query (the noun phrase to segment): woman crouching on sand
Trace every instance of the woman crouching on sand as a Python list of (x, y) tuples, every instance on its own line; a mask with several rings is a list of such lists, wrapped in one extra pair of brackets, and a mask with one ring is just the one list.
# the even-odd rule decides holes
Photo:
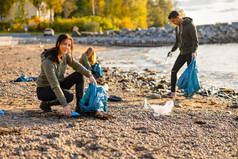
[(87, 52), (83, 53), (79, 60), (80, 63), (91, 71), (92, 71), (93, 64), (94, 66), (96, 63), (96, 54), (93, 48), (91, 47), (90, 47), (85, 51)]
[[(38, 78), (37, 85), (37, 95), (38, 99), (42, 101), (40, 107), (43, 111), (50, 112), (51, 110), (51, 106), (56, 105), (62, 105), (64, 110), (64, 115), (71, 116), (71, 109), (69, 104), (73, 99), (73, 94), (68, 91), (75, 84), (77, 104), (76, 107), (76, 112), (79, 112), (80, 110), (79, 102), (82, 97), (84, 93), (84, 80), (83, 75), (89, 78), (89, 83), (94, 82), (96, 85), (96, 82), (90, 71), (88, 70), (73, 58), (73, 39), (67, 34), (63, 34), (58, 37), (55, 47), (45, 51), (42, 54), (41, 73)], [(66, 70), (67, 65), (71, 66), (76, 72), (72, 73), (72, 74), (65, 78), (64, 79), (64, 74)]]

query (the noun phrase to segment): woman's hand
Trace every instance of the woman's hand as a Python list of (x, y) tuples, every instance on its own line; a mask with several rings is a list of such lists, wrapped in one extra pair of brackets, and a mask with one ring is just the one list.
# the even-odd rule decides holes
[(63, 108), (64, 110), (64, 115), (70, 117), (71, 117), (71, 109), (70, 105), (68, 105)]
[(92, 83), (92, 82), (96, 84), (94, 85), (97, 85), (97, 83), (94, 77), (93, 76), (92, 74), (89, 78), (89, 82)]

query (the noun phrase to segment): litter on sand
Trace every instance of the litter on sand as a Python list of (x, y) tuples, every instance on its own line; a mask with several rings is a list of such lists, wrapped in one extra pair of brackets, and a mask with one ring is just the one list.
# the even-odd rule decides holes
[(122, 101), (122, 98), (120, 97), (118, 97), (114, 95), (110, 95), (108, 99), (110, 101), (114, 102), (118, 102)]
[(196, 91), (197, 92), (200, 88), (200, 85), (198, 79), (198, 74), (197, 76), (198, 71), (197, 67), (196, 62), (195, 60), (192, 60), (188, 67), (187, 67), (178, 80), (178, 82), (177, 84), (180, 89), (184, 89), (184, 96), (187, 98), (192, 98), (192, 97)]
[(79, 117), (81, 115), (79, 113), (75, 112), (71, 112), (71, 117)]
[(226, 117), (230, 117), (232, 114), (232, 112), (231, 111), (227, 111), (226, 113), (225, 111), (225, 115)]
[(24, 75), (21, 76), (15, 80), (13, 81), (16, 82), (24, 82), (37, 81), (37, 78), (35, 77), (28, 77)]
[(102, 87), (97, 87), (94, 83), (90, 83), (89, 87), (87, 88), (86, 92), (80, 101), (80, 108), (83, 113), (91, 112), (95, 112), (100, 111), (106, 113), (107, 111), (107, 94)]
[(4, 113), (1, 109), (0, 111), (0, 115), (4, 115)]
[(109, 88), (108, 84), (105, 83), (102, 87), (106, 93), (109, 89)]
[(169, 115), (171, 112), (174, 106), (174, 102), (173, 100), (167, 101), (164, 105), (154, 104), (148, 104), (147, 99), (145, 99), (144, 102), (144, 109), (152, 109), (154, 112), (154, 116), (157, 117), (161, 115)]

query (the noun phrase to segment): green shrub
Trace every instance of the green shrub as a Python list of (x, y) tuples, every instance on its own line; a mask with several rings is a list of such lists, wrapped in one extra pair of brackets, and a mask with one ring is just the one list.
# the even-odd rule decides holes
[(28, 26), (28, 30), (31, 31), (38, 31), (39, 27), (38, 28), (38, 24), (32, 24)]
[(34, 30), (37, 31), (42, 31), (46, 29), (44, 28), (48, 28), (52, 25), (50, 25), (50, 21), (46, 20), (42, 21), (39, 23), (39, 29), (41, 30)]
[(75, 22), (74, 23), (73, 25), (78, 27), (79, 29), (79, 31), (86, 31), (84, 25), (85, 27), (86, 22), (87, 24), (87, 19), (85, 18), (73, 18), (71, 19)]
[(84, 25), (85, 31), (94, 32), (99, 31), (100, 30), (100, 26), (99, 23), (98, 23), (94, 21), (90, 22), (88, 22)]
[(73, 27), (73, 21), (72, 19), (68, 19), (56, 18), (57, 19), (53, 22), (52, 27), (56, 32), (71, 32)]
[(87, 31), (92, 32), (108, 30), (112, 30), (117, 29), (116, 25), (114, 25), (110, 19), (97, 16), (84, 16), (86, 17), (81, 17), (69, 19), (64, 19), (59, 17), (55, 18), (55, 20), (51, 25), (50, 21), (46, 20), (42, 21), (37, 17), (30, 19), (25, 22), (17, 20), (14, 20), (12, 27), (9, 23), (0, 23), (0, 30), (6, 30), (9, 28), (11, 28), (11, 31), (24, 31), (24, 25), (28, 25), (28, 31), (34, 31), (32, 32), (42, 31), (46, 28), (52, 28), (57, 32), (72, 32), (73, 27), (76, 26), (79, 28), (79, 31)]
[(46, 28), (52, 27), (51, 26), (50, 21), (48, 20), (42, 20), (44, 21), (40, 20), (40, 18), (36, 16), (34, 17), (33, 18), (28, 20), (27, 22), (28, 26), (28, 30), (31, 31), (37, 32), (38, 31), (42, 31)]
[(88, 16), (87, 18), (91, 20), (92, 21), (94, 21), (100, 24), (100, 29), (103, 30), (115, 30), (116, 28), (116, 27), (112, 22), (110, 19), (97, 16)]
[(97, 16), (88, 16), (84, 17), (68, 19), (56, 18), (53, 24), (52, 25), (53, 29), (58, 32), (71, 32), (73, 27), (76, 26), (79, 28), (79, 31), (89, 31), (93, 32), (101, 30), (106, 30), (115, 29), (116, 27), (112, 24), (111, 20)]
[(8, 29), (9, 27), (10, 29), (11, 24), (10, 26), (10, 22), (0, 22), (0, 31), (7, 31)]
[(19, 32), (26, 31), (24, 29), (24, 25), (26, 24), (20, 23), (15, 23), (12, 25), (11, 26), (10, 30), (15, 32)]
[(102, 20), (101, 26), (103, 29), (104, 30), (118, 30), (118, 29), (114, 23), (113, 25), (113, 22), (111, 20), (104, 18)]

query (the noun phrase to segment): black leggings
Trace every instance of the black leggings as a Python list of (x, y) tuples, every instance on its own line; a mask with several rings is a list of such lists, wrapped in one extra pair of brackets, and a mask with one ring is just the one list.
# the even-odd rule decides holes
[(176, 90), (177, 74), (177, 73), (185, 63), (186, 61), (188, 66), (189, 65), (192, 59), (192, 54), (186, 54), (184, 55), (179, 55), (176, 60), (172, 69), (171, 74), (171, 92), (175, 92)]
[[(70, 103), (73, 99), (73, 94), (69, 92), (69, 89), (75, 84), (77, 104), (78, 104), (84, 93), (84, 79), (83, 75), (77, 72), (75, 72), (73, 73), (64, 79), (64, 81), (60, 82), (60, 86), (68, 103)], [(49, 101), (54, 100), (57, 98), (55, 94), (51, 88), (52, 87), (48, 86), (46, 87), (37, 87), (37, 96), (39, 100), (45, 101)], [(60, 104), (59, 102), (58, 105)]]

